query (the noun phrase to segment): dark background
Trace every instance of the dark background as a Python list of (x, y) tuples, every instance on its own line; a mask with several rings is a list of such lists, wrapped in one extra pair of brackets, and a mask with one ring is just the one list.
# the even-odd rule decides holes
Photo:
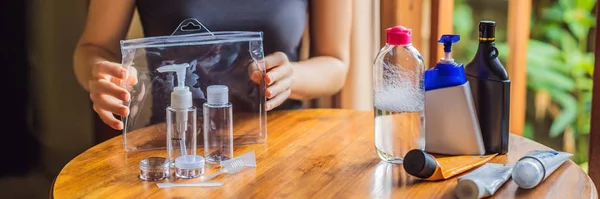
[(1, 116), (3, 129), (0, 147), (0, 150), (4, 153), (0, 171), (0, 177), (11, 175), (22, 175), (28, 172), (33, 168), (39, 165), (39, 144), (34, 137), (32, 133), (32, 114), (32, 107), (30, 102), (29, 89), (29, 81), (28, 72), (30, 67), (28, 63), (27, 50), (26, 26), (27, 22), (25, 14), (27, 1), (1, 1), (0, 7), (2, 30), (2, 41), (0, 54), (4, 77), (0, 79), (4, 94), (1, 101), (3, 105), (2, 110), (5, 114)]
[(2, 87), (2, 94), (0, 98), (2, 116), (0, 116), (2, 128), (0, 135), (0, 188), (1, 198), (47, 198), (52, 182), (66, 163), (71, 159), (94, 144), (94, 116), (87, 93), (77, 82), (73, 73), (72, 58), (74, 49), (85, 22), (87, 1), (75, 0), (50, 1), (46, 0), (23, 0), (11, 1), (0, 1), (0, 66), (3, 70), (0, 80)]

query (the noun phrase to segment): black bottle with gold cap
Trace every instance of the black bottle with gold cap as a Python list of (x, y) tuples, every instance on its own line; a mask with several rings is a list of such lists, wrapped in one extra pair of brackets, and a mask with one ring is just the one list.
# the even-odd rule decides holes
[(498, 58), (498, 51), (495, 45), (495, 21), (481, 21), (479, 24), (479, 44), (477, 52), (473, 59), (465, 66), (468, 80), (470, 84), (473, 98), (481, 130), (482, 136), (487, 154), (497, 153), (502, 154), (508, 153), (509, 129), (510, 91), (510, 82), (507, 71)]

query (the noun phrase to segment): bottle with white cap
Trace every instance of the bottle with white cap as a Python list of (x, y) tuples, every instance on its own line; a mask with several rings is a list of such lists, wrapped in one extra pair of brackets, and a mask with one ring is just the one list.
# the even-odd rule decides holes
[(197, 138), (196, 109), (192, 103), (192, 95), (188, 87), (185, 86), (186, 69), (190, 66), (186, 63), (183, 64), (178, 64), (166, 65), (158, 68), (157, 71), (162, 72), (176, 72), (178, 87), (174, 87), (171, 96), (171, 105), (166, 109), (167, 139), (167, 155), (172, 166), (175, 166), (175, 159), (180, 156), (192, 155), (196, 155)]
[(207, 87), (207, 102), (203, 105), (204, 137), (204, 146), (206, 161), (213, 164), (229, 159), (233, 157), (233, 132), (232, 105), (228, 99), (228, 87), (224, 85), (212, 85)]

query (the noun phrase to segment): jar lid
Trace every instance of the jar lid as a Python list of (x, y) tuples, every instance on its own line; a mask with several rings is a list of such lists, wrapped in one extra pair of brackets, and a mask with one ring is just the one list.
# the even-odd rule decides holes
[(185, 156), (180, 156), (175, 159), (175, 167), (179, 169), (192, 169), (203, 168), (205, 164), (205, 160), (202, 156), (194, 155), (183, 155)]
[(170, 164), (169, 160), (165, 159), (167, 158), (159, 157), (149, 157), (140, 161), (139, 165), (140, 169), (145, 170), (149, 170), (162, 169), (169, 168)]

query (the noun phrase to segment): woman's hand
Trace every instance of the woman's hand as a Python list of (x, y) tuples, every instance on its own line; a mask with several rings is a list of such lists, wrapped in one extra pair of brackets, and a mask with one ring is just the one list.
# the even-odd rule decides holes
[(129, 114), (129, 108), (122, 103), (129, 101), (131, 97), (128, 91), (120, 86), (123, 82), (125, 78), (127, 78), (126, 87), (132, 86), (137, 83), (137, 76), (135, 68), (131, 67), (129, 71), (123, 68), (121, 64), (107, 61), (103, 61), (95, 64), (92, 69), (92, 78), (89, 82), (90, 97), (93, 102), (93, 109), (97, 113), (104, 123), (117, 130), (123, 129), (123, 125), (121, 121), (116, 119), (113, 114), (119, 115), (124, 117)]
[[(264, 82), (266, 83), (267, 87), (265, 94), (267, 98), (266, 109), (268, 111), (273, 109), (280, 105), (290, 96), (291, 92), (291, 88), (293, 80), (292, 76), (293, 72), (292, 68), (292, 64), (290, 63), (286, 54), (281, 52), (276, 52), (269, 55), (264, 58), (265, 68), (267, 72), (264, 78)], [(251, 78), (255, 83), (260, 84), (261, 80), (261, 74), (260, 70), (253, 70), (255, 71), (251, 74)]]

